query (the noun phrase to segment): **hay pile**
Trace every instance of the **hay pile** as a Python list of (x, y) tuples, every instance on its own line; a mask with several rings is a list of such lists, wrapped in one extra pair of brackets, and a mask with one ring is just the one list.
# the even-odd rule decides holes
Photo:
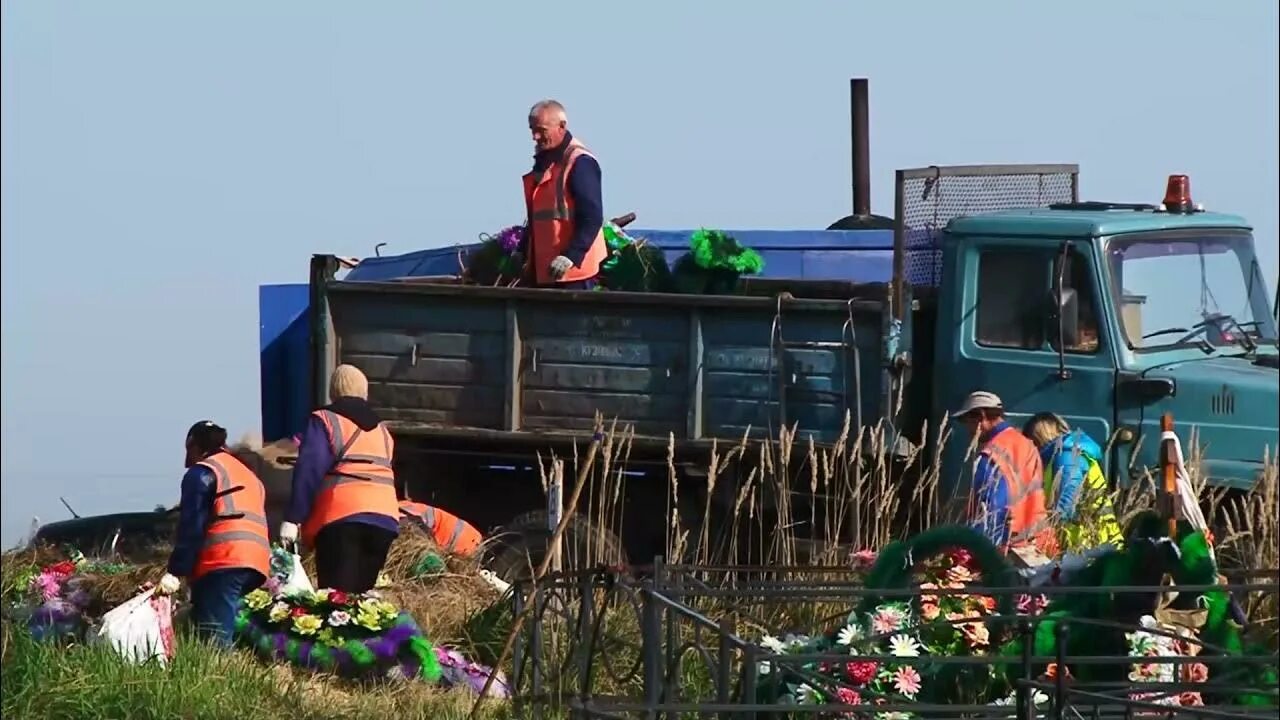
[[(425, 577), (413, 577), (413, 570), (427, 553), (443, 554), (428, 534), (417, 526), (406, 523), (390, 551), (384, 570), (393, 585), (382, 590), (386, 598), (411, 614), (433, 643), (469, 646), (469, 634), (466, 623), (479, 612), (499, 601), (498, 593), (477, 574), (478, 561), (453, 557), (447, 558), (443, 572)], [(115, 574), (86, 574), (85, 588), (94, 598), (87, 614), (97, 616), (133, 597), (143, 583), (155, 583), (163, 576), (170, 548), (161, 546), (123, 558), (129, 568)], [(23, 573), (30, 569), (38, 569), (68, 559), (61, 548), (39, 547), (9, 552), (3, 556), (4, 595), (8, 598), (21, 597), (26, 587), (18, 587)], [(314, 556), (305, 555), (304, 564), (310, 577), (315, 580)]]

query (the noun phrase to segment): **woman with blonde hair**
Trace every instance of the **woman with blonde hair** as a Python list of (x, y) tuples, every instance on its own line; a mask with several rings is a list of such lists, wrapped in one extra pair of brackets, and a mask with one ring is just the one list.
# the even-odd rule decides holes
[(331, 375), (330, 404), (312, 413), (302, 439), (292, 479), (292, 497), (279, 533), (285, 543), (300, 541), (315, 552), (319, 587), (358, 593), (372, 589), (399, 530), (399, 514), (393, 471), (394, 443), (390, 433), (368, 400), (369, 385), (366, 376), (352, 365), (339, 365)]
[(1060, 539), (1063, 549), (1077, 551), (1109, 543), (1120, 547), (1123, 537), (1108, 495), (1109, 488), (1101, 467), (1103, 452), (1098, 443), (1081, 430), (1073, 430), (1063, 418), (1053, 413), (1044, 412), (1035, 415), (1024, 425), (1023, 432), (1039, 448), (1045, 474), (1044, 487), (1046, 500), (1060, 527)]

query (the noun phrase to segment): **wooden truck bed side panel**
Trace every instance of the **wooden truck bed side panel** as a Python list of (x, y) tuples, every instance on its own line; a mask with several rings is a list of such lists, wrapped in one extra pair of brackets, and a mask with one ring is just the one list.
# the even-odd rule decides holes
[(847, 412), (873, 422), (880, 402), (880, 314), (874, 302), (858, 309), (842, 301), (803, 301), (779, 308), (772, 299), (718, 305), (675, 295), (656, 303), (652, 296), (612, 297), (605, 303), (559, 293), (473, 291), (469, 288), (366, 292), (350, 283), (328, 293), (328, 309), (333, 324), (332, 361), (359, 366), (370, 379), (370, 399), (384, 416), (402, 426), (468, 434), (502, 432), (531, 434), (590, 431), (596, 411), (654, 440), (740, 439), (746, 431), (755, 437), (775, 433), (783, 422), (822, 443), (837, 439)]

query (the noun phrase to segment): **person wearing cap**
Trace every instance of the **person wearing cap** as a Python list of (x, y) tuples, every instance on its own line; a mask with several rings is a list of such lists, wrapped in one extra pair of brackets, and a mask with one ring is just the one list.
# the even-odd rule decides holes
[(977, 391), (970, 394), (952, 417), (959, 420), (977, 440), (978, 450), (969, 505), (970, 518), (1002, 552), (1032, 547), (1049, 556), (1055, 555), (1057, 550), (1055, 534), (1048, 517), (1044, 496), (1042, 464), (1038, 448), (1025, 436), (1006, 421), (1003, 403), (999, 397), (987, 391)]
[(186, 472), (182, 481), (177, 533), (165, 574), (158, 584), (158, 592), (169, 594), (178, 591), (182, 577), (190, 580), (191, 618), (199, 633), (224, 646), (231, 644), (241, 597), (264, 584), (269, 572), (270, 552), (265, 506), (265, 487), (255, 473), (227, 450), (227, 431), (208, 420), (192, 425), (186, 437)]
[(360, 370), (350, 365), (340, 365), (333, 372), (330, 384), (332, 403), (313, 412), (303, 434), (292, 480), (292, 497), (279, 533), (283, 543), (296, 543), (299, 539), (315, 552), (318, 587), (360, 593), (373, 589), (391, 545), (399, 533), (399, 514), (392, 464), (394, 439), (368, 401), (368, 380)]

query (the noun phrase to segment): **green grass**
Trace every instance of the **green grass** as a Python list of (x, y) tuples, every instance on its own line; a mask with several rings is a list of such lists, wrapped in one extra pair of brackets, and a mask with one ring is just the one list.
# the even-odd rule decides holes
[[(169, 668), (153, 664), (137, 665), (125, 662), (109, 648), (98, 646), (61, 647), (32, 639), (25, 631), (5, 624), (3, 643), (3, 670), (0, 674), (0, 714), (6, 719), (160, 720), (198, 718), (202, 720), (237, 720), (254, 717), (288, 717), (303, 720), (349, 720), (366, 717), (425, 718), (452, 720), (466, 718), (475, 696), (465, 691), (449, 692), (420, 683), (381, 684), (373, 687), (357, 687), (332, 679), (294, 673), (282, 667), (269, 667), (243, 651), (221, 651), (184, 638)], [(487, 718), (511, 717), (510, 707), (501, 702), (489, 701), (480, 716)]]

